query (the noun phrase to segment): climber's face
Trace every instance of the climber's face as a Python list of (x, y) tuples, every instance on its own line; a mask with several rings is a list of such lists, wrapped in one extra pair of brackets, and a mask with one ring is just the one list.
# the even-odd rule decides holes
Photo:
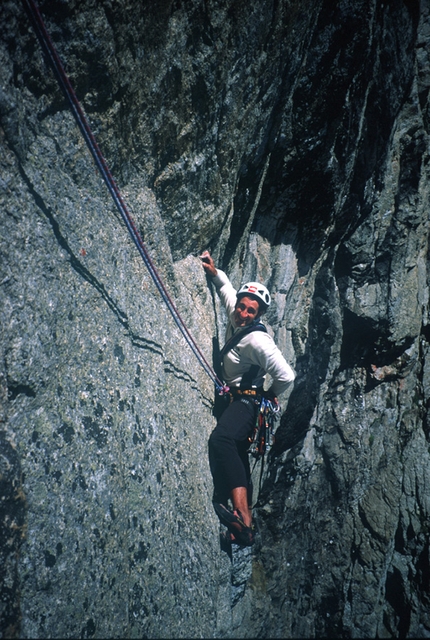
[(250, 324), (260, 316), (259, 305), (258, 301), (250, 297), (246, 296), (242, 296), (236, 303), (234, 314), (234, 319), (236, 327), (244, 327)]

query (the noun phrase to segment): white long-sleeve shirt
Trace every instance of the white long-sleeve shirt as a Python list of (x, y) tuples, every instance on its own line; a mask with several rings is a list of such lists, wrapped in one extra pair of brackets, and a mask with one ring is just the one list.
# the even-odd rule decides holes
[[(266, 372), (272, 377), (273, 382), (270, 389), (276, 397), (285, 391), (295, 378), (295, 374), (287, 362), (269, 334), (261, 331), (254, 331), (247, 334), (229, 351), (224, 356), (222, 365), (224, 381), (232, 388), (239, 387), (243, 376), (249, 370), (252, 365), (259, 365), (259, 370), (253, 381), (253, 387), (263, 387)], [(216, 288), (229, 319), (226, 330), (225, 341), (229, 340), (233, 334), (244, 329), (244, 327), (236, 328), (234, 322), (234, 311), (237, 299), (237, 293), (224, 272), (218, 269), (217, 274), (212, 280)]]

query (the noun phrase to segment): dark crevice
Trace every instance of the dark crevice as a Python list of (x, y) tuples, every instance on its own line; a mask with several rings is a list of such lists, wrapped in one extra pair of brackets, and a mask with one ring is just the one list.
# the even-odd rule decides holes
[(20, 548), (25, 536), (27, 504), (22, 484), (23, 478), (20, 460), (16, 449), (9, 441), (4, 431), (0, 431), (0, 562), (2, 578), (0, 582), (0, 600), (2, 604), (0, 611), (0, 628), (4, 633), (3, 637), (14, 638), (22, 637), (20, 631), (22, 615), (20, 597), (20, 582), (18, 570)]
[(126, 314), (121, 310), (110, 296), (104, 287), (76, 257), (60, 230), (59, 226), (50, 207), (46, 205), (43, 199), (40, 195), (34, 188), (30, 180), (21, 165), (18, 166), (22, 177), (30, 192), (34, 199), (35, 203), (48, 220), (52, 228), (55, 237), (59, 245), (66, 251), (69, 256), (71, 266), (79, 275), (98, 291), (110, 308), (115, 314), (123, 326), (129, 330), (129, 326)]
[[(294, 81), (294, 73), (301, 64), (307, 48), (302, 44), (301, 54), (293, 69), (290, 64), (284, 64), (283, 68), (279, 69), (280, 81), (276, 90), (277, 95), (274, 99), (274, 107), (269, 111), (265, 134), (252, 158), (245, 158), (240, 169), (234, 202), (234, 208), (235, 214), (231, 223), (230, 233), (223, 258), (223, 268), (227, 268), (241, 240), (245, 228), (248, 222), (260, 188), (263, 192), (267, 191), (265, 170), (271, 171), (271, 155), (275, 150), (279, 151), (279, 147), (284, 151), (278, 139), (280, 134), (285, 113), (285, 105), (288, 101), (292, 85)], [(262, 217), (259, 204), (256, 217), (253, 222), (253, 230), (260, 229)], [(272, 23), (266, 38), (265, 49), (271, 40), (275, 38), (275, 22)], [(264, 96), (269, 88), (262, 83), (259, 92), (258, 101), (264, 101)], [(271, 20), (275, 21), (276, 9), (274, 5)], [(269, 162), (266, 168), (266, 160), (269, 156)], [(283, 154), (280, 162), (284, 162)], [(260, 183), (264, 175), (263, 185)]]
[(416, 575), (416, 581), (419, 588), (419, 592), (423, 601), (426, 605), (428, 607), (430, 603), (430, 563), (429, 561), (430, 557), (429, 548), (430, 544), (428, 540), (427, 541), (418, 557), (416, 565), (417, 574)]
[(402, 526), (400, 520), (399, 522), (395, 533), (394, 540), (394, 547), (396, 552), (403, 554), (405, 553), (405, 547)]
[(274, 456), (279, 456), (285, 451), (294, 447), (305, 438), (315, 407), (317, 398), (317, 394), (308, 375), (304, 374), (297, 377), (291, 394), (289, 399), (287, 411), (282, 415), (280, 425), (276, 433), (275, 443), (272, 450)]
[(189, 373), (179, 368), (169, 361), (165, 360), (164, 363), (164, 369), (165, 373), (170, 374), (174, 376), (178, 379), (188, 384), (190, 388), (197, 392), (200, 396), (201, 400), (206, 407), (211, 410), (213, 409), (214, 400), (207, 398), (207, 396), (203, 395), (201, 388), (195, 379), (189, 375)]
[(421, 335), (425, 340), (428, 343), (430, 343), (430, 325), (423, 325), (421, 329)]
[(12, 401), (19, 395), (24, 395), (28, 397), (32, 397), (32, 398), (36, 397), (36, 393), (33, 388), (28, 385), (24, 384), (18, 384), (14, 385), (10, 384), (8, 387), (8, 400)]
[(406, 638), (410, 627), (411, 615), (411, 606), (407, 599), (402, 575), (397, 568), (393, 568), (392, 572), (388, 572), (385, 586), (386, 590), (386, 599), (393, 609), (396, 618), (395, 622), (396, 626), (396, 637), (402, 638)]
[(329, 256), (326, 262), (321, 268), (315, 282), (315, 291), (309, 315), (309, 338), (305, 354), (296, 361), (296, 379), (288, 403), (287, 410), (282, 417), (280, 426), (277, 431), (274, 452), (278, 456), (285, 450), (294, 446), (304, 438), (310, 426), (310, 422), (316, 406), (321, 385), (327, 376), (333, 345), (337, 339), (339, 321), (336, 307), (337, 303), (334, 279), (330, 274), (331, 257)]
[(62, 234), (58, 223), (54, 216), (53, 212), (36, 190), (20, 164), (18, 164), (20, 173), (37, 206), (47, 219), (50, 224), (57, 242), (68, 254), (71, 266), (78, 274), (82, 278), (90, 284), (101, 296), (108, 306), (114, 313), (120, 323), (127, 331), (134, 345), (140, 348), (145, 348), (151, 350), (161, 356), (163, 356), (163, 348), (157, 343), (139, 336), (132, 331), (128, 319), (127, 314), (121, 310), (109, 294), (106, 289), (78, 259), (73, 252), (66, 239)]
[(335, 501), (339, 501), (341, 497), (341, 491), (338, 477), (337, 476), (333, 469), (331, 459), (324, 446), (321, 447), (321, 452), (325, 465), (325, 471), (327, 479), (331, 489), (333, 498)]
[(241, 170), (236, 193), (234, 200), (234, 211), (236, 212), (231, 222), (230, 231), (230, 235), (224, 253), (222, 267), (227, 269), (231, 259), (242, 240), (244, 231), (248, 223), (257, 195), (261, 179), (264, 169), (264, 160), (259, 166), (248, 165), (250, 166), (243, 165)]
[(171, 373), (180, 379), (185, 381), (191, 385), (191, 386), (197, 390), (200, 390), (195, 380), (185, 371), (177, 367), (169, 361), (164, 361), (164, 369), (167, 373)]
[[(389, 322), (385, 319), (376, 321), (369, 317), (359, 316), (345, 307), (343, 318), (343, 333), (341, 353), (340, 371), (358, 366), (368, 368), (372, 365), (382, 367), (391, 364), (402, 356), (412, 345), (416, 338), (407, 336), (400, 344), (395, 344), (391, 339)], [(370, 386), (375, 386), (378, 381), (369, 381)]]
[(162, 346), (157, 343), (130, 332), (131, 334), (131, 341), (133, 345), (138, 348), (147, 350), (152, 352), (159, 356), (164, 357)]

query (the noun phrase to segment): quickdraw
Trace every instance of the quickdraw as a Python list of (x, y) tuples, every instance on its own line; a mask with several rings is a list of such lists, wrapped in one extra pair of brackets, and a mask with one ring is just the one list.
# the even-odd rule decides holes
[(275, 439), (274, 432), (275, 423), (281, 410), (280, 405), (262, 396), (253, 433), (249, 440), (250, 444), (249, 453), (257, 460), (261, 458), (270, 451)]

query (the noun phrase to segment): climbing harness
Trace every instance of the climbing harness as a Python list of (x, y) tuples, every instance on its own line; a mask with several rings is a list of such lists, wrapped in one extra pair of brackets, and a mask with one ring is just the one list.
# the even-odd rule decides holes
[(72, 86), (46, 28), (39, 10), (34, 0), (22, 0), (33, 22), (36, 33), (53, 69), (59, 83), (70, 105), (72, 112), (100, 172), (107, 186), (117, 208), (150, 274), (156, 286), (180, 331), (202, 367), (215, 384), (218, 394), (222, 395), (228, 392), (228, 388), (217, 375), (194, 340), (181, 317), (157, 271), (124, 201), (97, 143)]
[[(266, 328), (261, 322), (257, 321), (243, 329), (235, 332), (225, 344), (219, 353), (215, 355), (215, 371), (221, 379), (222, 373), (222, 362), (223, 358), (229, 351), (235, 347), (244, 336), (254, 331), (260, 331), (267, 332)], [(231, 388), (224, 386), (223, 390), (216, 395), (213, 410), (213, 415), (218, 419), (233, 399), (234, 394), (240, 391), (236, 388)], [(252, 365), (242, 378), (241, 386), (241, 390), (245, 387), (252, 387), (252, 381), (258, 373), (259, 365)]]
[(274, 443), (274, 431), (275, 423), (280, 412), (280, 405), (263, 396), (261, 399), (259, 408), (253, 433), (249, 440), (250, 444), (249, 453), (257, 460), (261, 458), (269, 452)]

